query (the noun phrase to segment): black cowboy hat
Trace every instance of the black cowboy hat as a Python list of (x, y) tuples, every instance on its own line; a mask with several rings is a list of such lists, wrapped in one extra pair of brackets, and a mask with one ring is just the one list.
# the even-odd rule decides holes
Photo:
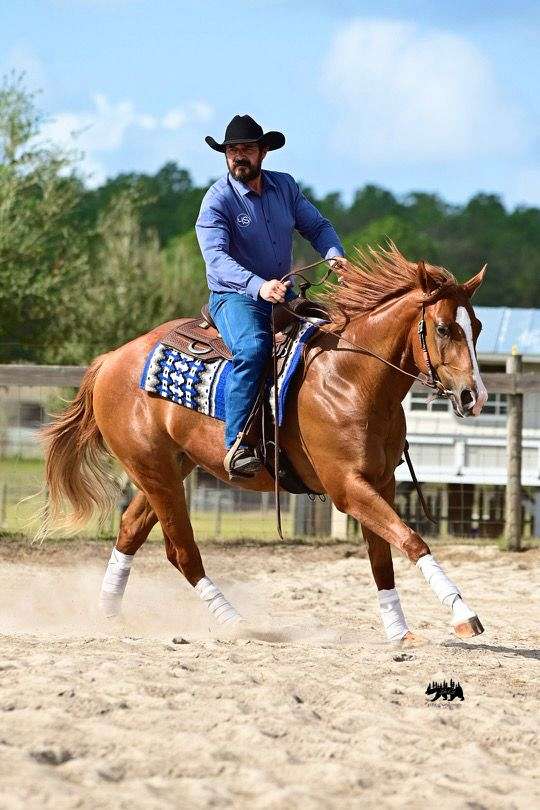
[(268, 147), (269, 150), (274, 150), (282, 147), (285, 143), (285, 137), (282, 133), (275, 131), (271, 131), (264, 133), (262, 128), (251, 116), (247, 115), (240, 116), (236, 115), (227, 126), (223, 143), (219, 144), (210, 136), (206, 136), (205, 140), (208, 145), (215, 150), (224, 154), (227, 144), (250, 143), (256, 142)]

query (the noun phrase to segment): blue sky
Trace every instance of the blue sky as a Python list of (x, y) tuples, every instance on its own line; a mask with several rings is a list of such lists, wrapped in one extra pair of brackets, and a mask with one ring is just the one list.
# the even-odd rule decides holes
[(433, 191), (454, 202), (461, 202), (480, 190), (500, 194), (508, 205), (540, 203), (540, 111), (538, 107), (538, 80), (540, 76), (540, 4), (536, 2), (445, 2), (360, 2), (356, 0), (253, 0), (185, 2), (181, 0), (9, 0), (3, 3), (0, 33), (0, 69), (26, 71), (28, 86), (43, 89), (39, 103), (48, 116), (46, 136), (67, 146), (75, 143), (85, 154), (83, 166), (92, 185), (120, 171), (154, 171), (167, 160), (175, 160), (202, 183), (223, 173), (223, 158), (204, 144), (206, 133), (221, 141), (226, 123), (236, 113), (250, 112), (268, 129), (281, 129), (288, 139), (285, 148), (268, 156), (266, 167), (288, 171), (320, 193), (340, 190), (348, 200), (355, 188), (372, 181), (400, 194), (413, 190)]

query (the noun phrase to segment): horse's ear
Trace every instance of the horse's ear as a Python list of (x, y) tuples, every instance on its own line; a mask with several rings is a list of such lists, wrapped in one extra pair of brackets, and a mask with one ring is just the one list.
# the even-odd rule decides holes
[(487, 264), (485, 264), (479, 273), (478, 273), (462, 285), (469, 298), (472, 298), (478, 288), (482, 283), (484, 279), (485, 274), (487, 270)]
[(418, 283), (423, 292), (427, 295), (431, 294), (437, 288), (437, 284), (430, 276), (426, 268), (424, 260), (420, 260), (417, 265), (417, 275)]

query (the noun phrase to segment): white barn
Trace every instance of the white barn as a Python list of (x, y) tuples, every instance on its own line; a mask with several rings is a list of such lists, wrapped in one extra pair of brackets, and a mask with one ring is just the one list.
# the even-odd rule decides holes
[[(406, 465), (399, 466), (396, 472), (398, 483), (397, 507), (407, 522), (418, 525), (423, 533), (495, 537), (502, 533), (504, 524), (504, 503), (506, 476), (506, 394), (491, 394), (480, 417), (461, 419), (454, 415), (449, 401), (441, 400), (426, 404), (430, 391), (410, 392), (404, 404), (406, 415), (411, 455), (419, 480), (425, 483), (423, 489), (432, 510), (439, 519), (439, 528), (432, 527), (423, 517)], [(476, 307), (475, 311), (483, 325), (477, 348), (481, 370), (485, 372), (504, 372), (507, 357), (515, 350), (523, 356), (523, 372), (540, 370), (540, 309), (523, 309)], [(540, 535), (540, 392), (524, 394), (522, 478), (525, 534)]]

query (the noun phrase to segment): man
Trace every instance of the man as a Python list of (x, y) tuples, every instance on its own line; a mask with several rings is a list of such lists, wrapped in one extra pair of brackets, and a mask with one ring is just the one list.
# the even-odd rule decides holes
[(322, 257), (330, 260), (344, 255), (343, 247), (333, 227), (305, 197), (292, 177), (285, 173), (261, 170), (262, 163), (268, 152), (282, 147), (286, 141), (283, 133), (272, 131), (266, 133), (249, 115), (236, 116), (228, 124), (223, 142), (218, 143), (208, 135), (205, 140), (212, 149), (225, 154), (228, 174), (210, 187), (203, 200), (196, 225), (197, 238), (205, 261), (210, 295), (210, 313), (226, 344), (233, 354), (233, 368), (227, 380), (225, 442), (228, 449), (224, 464), (230, 475), (250, 477), (262, 468), (254, 449), (239, 440), (258, 392), (261, 379), (271, 355), (271, 305), (293, 297), (290, 282), (282, 283), (278, 280), (291, 270), (293, 233), (295, 229), (312, 244)]

